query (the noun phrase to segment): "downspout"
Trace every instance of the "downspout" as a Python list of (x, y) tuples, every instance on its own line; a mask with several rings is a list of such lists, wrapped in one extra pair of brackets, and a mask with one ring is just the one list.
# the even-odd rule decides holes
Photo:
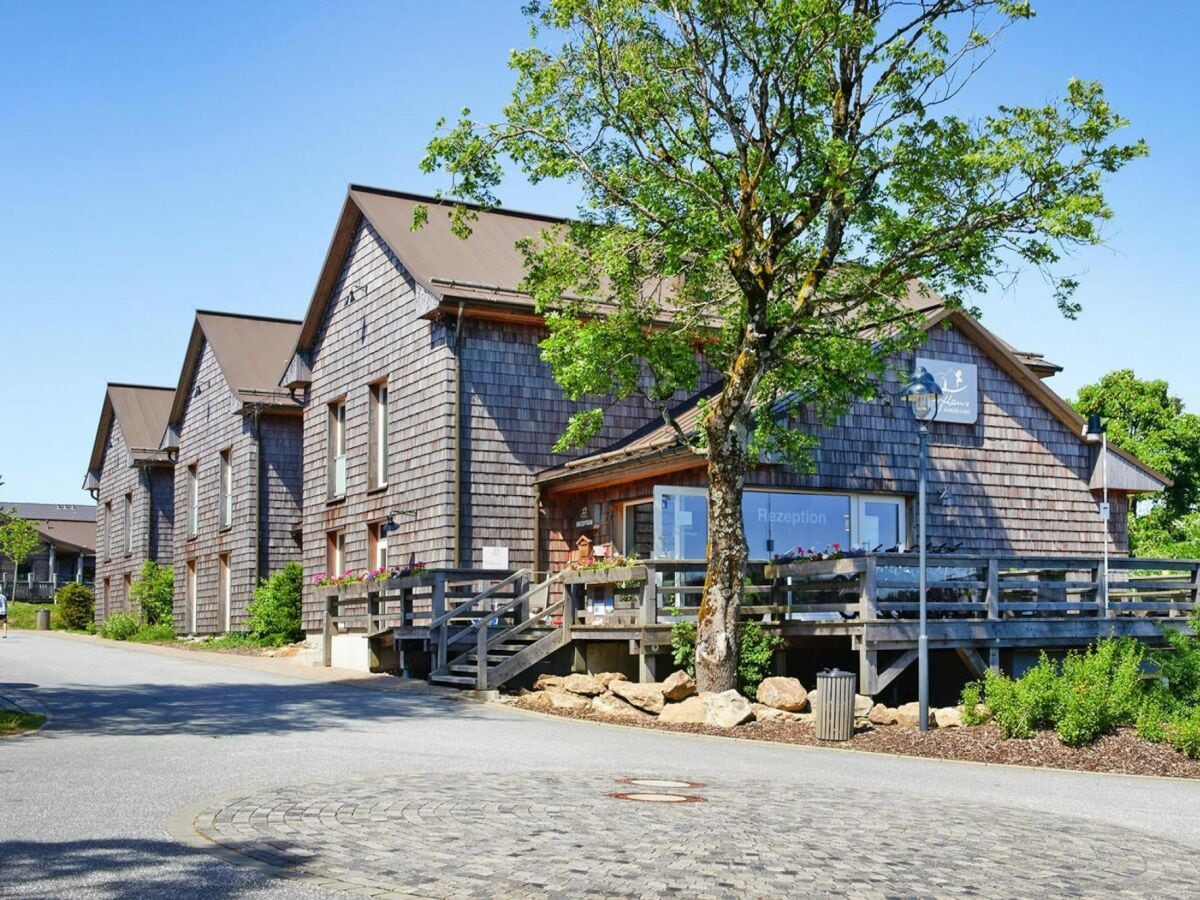
[(462, 367), (460, 355), (464, 314), (464, 304), (460, 300), (455, 328), (454, 347), (454, 507), (454, 536), (453, 567), (459, 567), (462, 561), (462, 471), (463, 467), (462, 452)]
[(541, 568), (540, 539), (540, 520), (541, 486), (536, 484), (533, 487), (533, 505), (532, 514), (533, 536), (533, 546), (532, 561), (533, 579), (535, 584), (540, 577)]
[(255, 575), (254, 588), (262, 578), (261, 541), (261, 521), (263, 512), (261, 506), (261, 490), (263, 459), (261, 440), (261, 428), (260, 424), (261, 406), (255, 405), (252, 412), (255, 443), (255, 463), (253, 508), (254, 512), (254, 551), (254, 569)]

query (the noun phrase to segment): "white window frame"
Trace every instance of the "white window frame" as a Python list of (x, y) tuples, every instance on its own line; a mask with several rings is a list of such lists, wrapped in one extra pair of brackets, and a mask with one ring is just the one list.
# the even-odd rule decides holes
[(370, 385), (369, 398), (369, 420), (371, 449), (369, 454), (371, 467), (369, 479), (369, 489), (379, 489), (387, 486), (389, 477), (388, 442), (389, 414), (389, 386), (387, 380), (381, 380)]
[(327, 405), (328, 424), (327, 433), (328, 442), (327, 455), (327, 497), (331, 500), (337, 500), (345, 497), (347, 484), (346, 429), (346, 400), (342, 398)]
[(124, 521), (123, 550), (125, 556), (132, 556), (133, 548), (133, 506), (132, 493), (125, 493), (123, 500), (123, 517)]
[(112, 501), (106, 501), (103, 512), (104, 519), (103, 538), (103, 545), (104, 557), (106, 561), (111, 560), (111, 541), (112, 519)]
[[(654, 515), (654, 558), (668, 559), (660, 554), (662, 526), (662, 498), (665, 494), (707, 497), (707, 488), (666, 485), (655, 485), (653, 491)], [(678, 547), (680, 543), (677, 523), (674, 546)]]
[(328, 574), (332, 577), (339, 577), (346, 571), (345, 536), (345, 529), (337, 529), (326, 533), (326, 547)]
[(199, 513), (199, 472), (197, 463), (189, 464), (186, 471), (187, 483), (187, 500), (188, 504), (187, 519), (187, 533), (189, 538), (194, 538), (198, 535)]
[(231, 528), (233, 523), (233, 486), (232, 463), (232, 448), (227, 448), (219, 453), (219, 528), (223, 530)]
[(381, 521), (370, 525), (369, 541), (371, 557), (368, 562), (368, 569), (372, 571), (377, 569), (384, 568), (388, 565), (388, 543), (389, 535), (385, 530), (387, 521)]
[(623, 555), (627, 555), (631, 552), (628, 545), (627, 520), (627, 511), (630, 507), (651, 503), (653, 516), (655, 499), (652, 495), (638, 498), (622, 501), (616, 510), (614, 534), (614, 542), (619, 552)]

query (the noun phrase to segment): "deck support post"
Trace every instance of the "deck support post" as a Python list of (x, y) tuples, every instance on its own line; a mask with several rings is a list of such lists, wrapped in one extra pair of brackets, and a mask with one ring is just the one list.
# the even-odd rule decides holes
[(996, 674), (1000, 674), (1000, 648), (996, 643), (989, 647), (989, 653), (988, 668)]
[(337, 599), (326, 596), (324, 600), (324, 608), (322, 628), (322, 650), (324, 667), (331, 667), (332, 661), (333, 609)]
[(489, 630), (488, 620), (482, 617), (477, 624), (477, 642), (476, 646), (477, 658), (476, 690), (481, 691), (488, 691), (488, 662), (487, 657)]
[(865, 635), (860, 639), (859, 650), (859, 659), (860, 679), (859, 690), (862, 694), (873, 697), (879, 691), (878, 684), (879, 677), (878, 668), (878, 651), (869, 649)]
[[(446, 577), (444, 572), (436, 572), (434, 576), (431, 598), (431, 610), (433, 619), (440, 619), (445, 612), (445, 595)], [(448, 623), (444, 622), (438, 628), (437, 634), (433, 636), (436, 641), (436, 662), (435, 669), (439, 670), (445, 667), (447, 663), (447, 633)]]

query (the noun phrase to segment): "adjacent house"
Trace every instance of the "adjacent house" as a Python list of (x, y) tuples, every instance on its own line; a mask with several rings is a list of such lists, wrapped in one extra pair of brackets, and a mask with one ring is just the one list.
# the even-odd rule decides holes
[(21, 564), (18, 571), (11, 560), (0, 555), (0, 584), (10, 600), (50, 600), (59, 585), (77, 581), (90, 586), (95, 576), (96, 509), (94, 505), (31, 503), (0, 503), (0, 510), (28, 521), (38, 530), (43, 542), (39, 549)]
[(84, 486), (97, 501), (93, 539), (98, 552), (95, 576), (96, 621), (104, 621), (112, 612), (132, 612), (131, 587), (146, 560), (170, 566), (173, 554), (174, 478), (172, 458), (159, 447), (174, 392), (172, 388), (110, 383), (106, 389)]
[[(559, 224), (560, 219), (510, 211), (480, 212), (467, 241), (451, 235), (447, 206), (430, 197), (351, 186), (281, 386), (304, 395), (304, 565), (308, 576), (423, 561), (434, 567), (495, 568), (544, 567), (536, 557), (534, 475), (570, 457), (551, 451), (575, 405), (563, 397), (538, 349), (547, 332), (529, 297), (518, 289), (525, 270), (516, 242)], [(655, 413), (642, 403), (626, 402), (610, 410), (605, 440), (613, 440), (648, 421)], [(429, 221), (419, 232), (411, 230), (415, 205), (429, 204)], [(320, 628), (316, 604), (306, 605), (306, 626)]]
[(278, 386), (279, 375), (294, 351), (301, 324), (296, 321), (203, 311), (196, 315), (178, 384), (173, 394), (159, 448), (174, 459), (174, 508), (175, 628), (179, 633), (216, 634), (239, 629), (258, 581), (300, 556), (302, 398), (295, 392)]

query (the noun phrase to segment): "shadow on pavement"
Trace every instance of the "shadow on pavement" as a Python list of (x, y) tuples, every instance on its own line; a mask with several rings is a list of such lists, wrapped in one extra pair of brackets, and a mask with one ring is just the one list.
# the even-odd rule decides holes
[[(183, 734), (226, 736), (351, 730), (367, 721), (374, 723), (431, 717), (478, 718), (481, 708), (469, 702), (429, 694), (377, 692), (324, 683), (270, 684), (246, 683), (213, 683), (196, 685), (142, 684), (115, 686), (74, 685), (38, 687), (32, 690), (25, 686), (26, 695), (34, 697), (49, 711), (50, 723), (40, 734), (49, 739), (57, 734), (128, 735)], [(0, 694), (7, 684), (0, 682)]]
[(256, 869), (225, 865), (209, 854), (166, 840), (120, 838), (70, 841), (32, 841), (6, 840), (3, 845), (3, 875), (0, 879), (0, 896), (25, 897), (57, 897), (76, 894), (128, 900), (147, 898), (237, 897), (257, 893), (276, 877)]

